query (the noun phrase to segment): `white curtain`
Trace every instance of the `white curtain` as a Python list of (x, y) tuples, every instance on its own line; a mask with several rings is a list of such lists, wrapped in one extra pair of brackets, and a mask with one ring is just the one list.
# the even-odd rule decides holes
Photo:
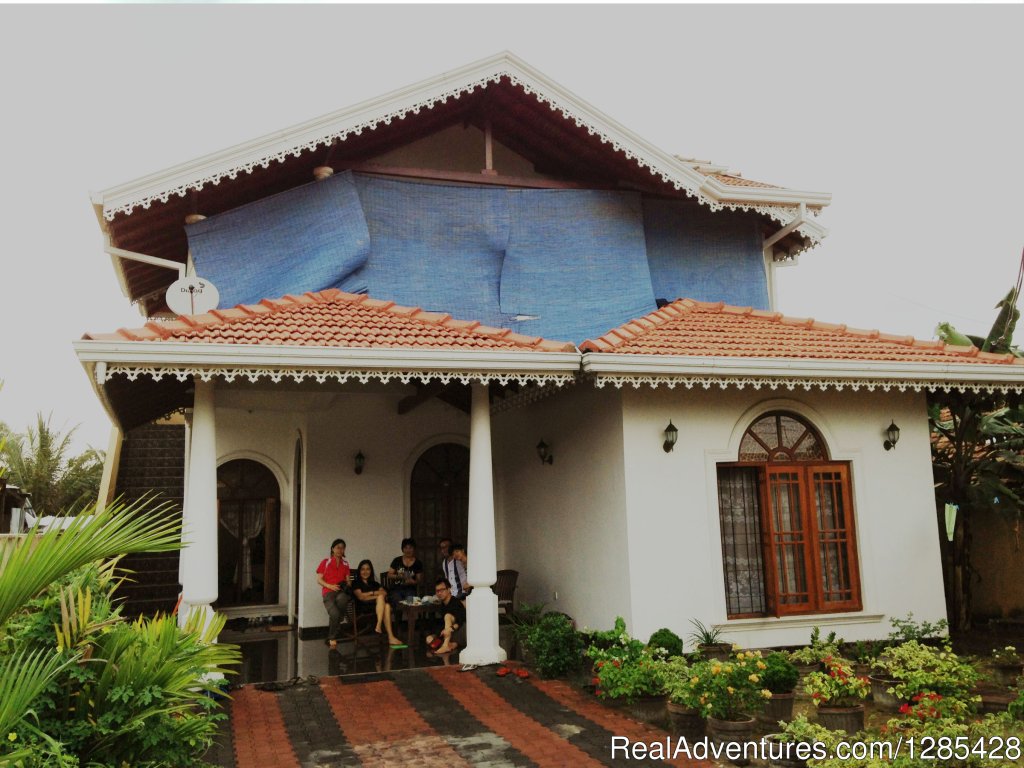
[[(237, 507), (227, 510), (221, 510), (219, 517), (222, 526), (237, 539), (241, 538), (242, 552), (241, 560), (237, 565), (235, 575), (236, 581), (244, 591), (252, 588), (252, 554), (250, 542), (263, 531), (266, 515), (266, 502), (258, 502), (258, 505), (251, 502), (245, 505), (245, 514), (240, 515)], [(242, 521), (241, 526), (239, 520), (240, 516)]]

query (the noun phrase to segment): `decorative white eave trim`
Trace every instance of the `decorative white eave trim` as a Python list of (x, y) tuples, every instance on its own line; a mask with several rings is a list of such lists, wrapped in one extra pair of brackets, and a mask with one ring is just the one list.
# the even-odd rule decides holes
[(122, 374), (133, 380), (142, 374), (156, 379), (171, 376), (181, 379), (196, 375), (206, 381), (215, 376), (229, 380), (247, 378), (254, 381), (265, 376), (275, 381), (285, 378), (347, 381), (354, 378), (364, 382), (373, 377), (382, 381), (421, 379), (495, 381), (545, 381), (561, 385), (574, 381), (579, 372), (579, 352), (571, 352), (372, 349), (325, 347), (296, 347), (174, 342), (128, 342), (81, 340), (72, 344), (79, 359), (92, 373), (95, 381), (100, 384), (113, 375)]
[(610, 383), (619, 388), (627, 384), (639, 389), (641, 385), (691, 388), (699, 386), (705, 389), (715, 386), (723, 389), (730, 386), (777, 389), (859, 389), (938, 390), (1024, 392), (1024, 366), (991, 364), (921, 363), (763, 358), (709, 357), (600, 353), (586, 352), (582, 356), (581, 372), (592, 376), (598, 388)]
[(155, 201), (165, 202), (173, 195), (183, 196), (189, 191), (255, 170), (317, 148), (392, 122), (496, 82), (504, 76), (550, 106), (636, 163), (714, 210), (738, 208), (763, 212), (781, 222), (792, 218), (790, 208), (804, 202), (809, 208), (829, 205), (831, 194), (784, 189), (726, 185), (695, 170), (692, 165), (660, 150), (553, 81), (508, 51), (350, 107), (179, 165), (90, 195), (95, 206), (100, 207), (107, 222), (120, 213), (129, 214), (137, 207), (148, 209)]

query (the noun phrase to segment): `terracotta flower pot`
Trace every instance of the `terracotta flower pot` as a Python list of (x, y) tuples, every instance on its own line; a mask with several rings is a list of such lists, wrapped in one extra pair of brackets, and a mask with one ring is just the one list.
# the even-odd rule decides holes
[(698, 650), (706, 659), (711, 660), (715, 659), (724, 661), (728, 659), (732, 651), (732, 645), (729, 643), (718, 643), (714, 644), (702, 644), (698, 646)]
[(667, 704), (667, 710), (674, 732), (692, 741), (700, 739), (705, 735), (705, 722), (698, 709), (675, 703), (670, 700)]
[(819, 723), (830, 730), (842, 731), (851, 734), (864, 729), (865, 721), (865, 707), (861, 704), (852, 706), (840, 707), (818, 706), (817, 717)]
[(666, 704), (668, 698), (664, 695), (648, 695), (630, 699), (627, 703), (627, 709), (634, 718), (646, 722), (665, 722), (667, 714)]
[(902, 703), (901, 700), (894, 694), (887, 690), (900, 682), (899, 680), (874, 676), (870, 676), (871, 690), (872, 699), (876, 706), (881, 709), (886, 711), (897, 712)]
[(781, 739), (781, 734), (768, 734), (764, 739), (767, 764), (770, 768), (807, 768), (807, 761), (797, 757), (795, 751), (797, 746), (795, 742), (786, 742)]
[[(743, 744), (753, 740), (756, 722), (753, 717), (742, 720), (722, 720), (712, 717), (707, 717), (707, 735), (711, 741), (727, 749), (727, 744), (734, 743), (739, 745), (738, 749), (742, 750)], [(750, 761), (741, 757), (731, 761), (736, 765), (743, 766), (748, 765)]]
[(792, 720), (796, 695), (793, 691), (786, 693), (773, 693), (771, 698), (765, 701), (763, 710), (757, 717), (758, 722), (772, 731), (776, 730), (779, 722)]
[(1002, 686), (1011, 687), (1015, 685), (1017, 680), (1021, 675), (1024, 667), (1021, 663), (1015, 663), (1011, 664), (997, 664), (992, 667), (992, 679), (995, 684)]

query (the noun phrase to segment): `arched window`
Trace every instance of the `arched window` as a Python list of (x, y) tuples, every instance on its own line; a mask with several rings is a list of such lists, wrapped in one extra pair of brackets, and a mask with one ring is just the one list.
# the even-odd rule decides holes
[(817, 431), (798, 415), (774, 411), (758, 418), (746, 431), (740, 443), (738, 461), (718, 466), (719, 505), (728, 613), (730, 617), (777, 615), (860, 610), (861, 606), (848, 462), (829, 462), (827, 448)]

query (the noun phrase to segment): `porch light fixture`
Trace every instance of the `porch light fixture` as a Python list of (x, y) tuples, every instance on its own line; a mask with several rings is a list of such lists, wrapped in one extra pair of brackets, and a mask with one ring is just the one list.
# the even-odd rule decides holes
[(365, 463), (365, 457), (360, 450), (354, 457), (354, 471), (356, 475), (361, 475), (364, 469)]
[(884, 447), (887, 451), (895, 448), (900, 436), (900, 428), (892, 420), (886, 431), (886, 439), (883, 444)]
[(663, 445), (663, 450), (667, 453), (672, 452), (677, 441), (678, 435), (678, 429), (673, 424), (670, 418), (670, 421), (664, 432), (665, 439)]
[(550, 451), (550, 447), (542, 440), (537, 444), (536, 448), (537, 454), (542, 464), (546, 464), (550, 465), (553, 464), (553, 456)]

